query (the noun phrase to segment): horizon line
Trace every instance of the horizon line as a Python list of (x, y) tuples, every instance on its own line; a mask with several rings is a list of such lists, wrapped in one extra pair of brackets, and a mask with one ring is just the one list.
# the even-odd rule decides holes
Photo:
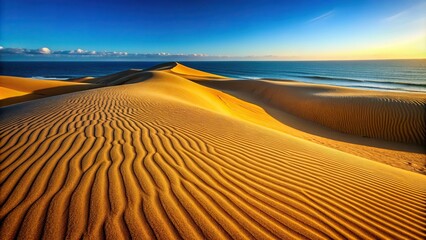
[(202, 60), (198, 59), (186, 60), (128, 60), (120, 59), (116, 60), (112, 59), (96, 60), (91, 59), (89, 60), (74, 60), (76, 59), (68, 60), (54, 60), (50, 59), (46, 60), (3, 60), (0, 57), (0, 65), (2, 61), (3, 62), (275, 62), (286, 61), (290, 62), (313, 61), (384, 61), (407, 60), (426, 60), (426, 57), (422, 57), (418, 58), (382, 58), (360, 59), (250, 59), (243, 60), (239, 59), (210, 59)]

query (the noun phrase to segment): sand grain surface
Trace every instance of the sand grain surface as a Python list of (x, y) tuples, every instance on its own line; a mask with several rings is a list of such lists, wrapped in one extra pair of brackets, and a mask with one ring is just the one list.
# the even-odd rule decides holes
[[(203, 86), (189, 80), (196, 78), (199, 72), (180, 67), (173, 74), (176, 64), (146, 71), (133, 70), (113, 76), (89, 80), (99, 88), (44, 98), (2, 108), (0, 116), (0, 203), (1, 239), (65, 239), (97, 238), (134, 239), (406, 239), (424, 239), (426, 235), (426, 176), (397, 168), (308, 141), (285, 132), (286, 127), (260, 107), (219, 90)], [(203, 80), (215, 77), (201, 74)], [(406, 136), (418, 136), (413, 132)]]

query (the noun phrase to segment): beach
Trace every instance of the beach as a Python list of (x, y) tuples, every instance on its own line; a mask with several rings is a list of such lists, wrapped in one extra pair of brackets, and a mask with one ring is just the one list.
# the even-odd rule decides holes
[(368, 90), (283, 80), (236, 80), (191, 68), (174, 61), (144, 69), (132, 69), (100, 77), (85, 77), (61, 81), (0, 76), (0, 206), (1, 236), (5, 239), (57, 239), (104, 238), (129, 239), (414, 239), (426, 239), (426, 147), (426, 93)]

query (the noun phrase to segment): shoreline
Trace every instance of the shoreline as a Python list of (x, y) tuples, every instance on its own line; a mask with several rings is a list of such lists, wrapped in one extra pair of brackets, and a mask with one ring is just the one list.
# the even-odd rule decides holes
[[(388, 62), (374, 61), (362, 62), (313, 62), (253, 61), (205, 61), (201, 62), (185, 61), (190, 67), (237, 79), (274, 79), (285, 80), (287, 79), (302, 82), (318, 83), (323, 84), (361, 89), (365, 89), (416, 92), (426, 92), (426, 85), (423, 80), (426, 73), (424, 69), (426, 62), (422, 59), (408, 61), (400, 60), (396, 60)], [(10, 64), (5, 63), (1, 75), (34, 77), (38, 76), (47, 77), (69, 78), (90, 76), (95, 77), (99, 77), (132, 68), (138, 68), (145, 69), (162, 62), (142, 62), (138, 61), (132, 62), (25, 62)]]

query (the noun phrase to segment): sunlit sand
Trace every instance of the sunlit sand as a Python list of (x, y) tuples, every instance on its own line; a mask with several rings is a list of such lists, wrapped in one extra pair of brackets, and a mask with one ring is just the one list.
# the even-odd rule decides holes
[(253, 81), (239, 81), (189, 68), (177, 63), (167, 63), (145, 70), (133, 69), (100, 78), (84, 78), (67, 81), (40, 80), (0, 76), (0, 176), (0, 235), (2, 239), (62, 239), (66, 238), (153, 239), (373, 239), (426, 239), (426, 198), (425, 151), (426, 129), (425, 120), (426, 94), (370, 91), (286, 81), (259, 80)]

